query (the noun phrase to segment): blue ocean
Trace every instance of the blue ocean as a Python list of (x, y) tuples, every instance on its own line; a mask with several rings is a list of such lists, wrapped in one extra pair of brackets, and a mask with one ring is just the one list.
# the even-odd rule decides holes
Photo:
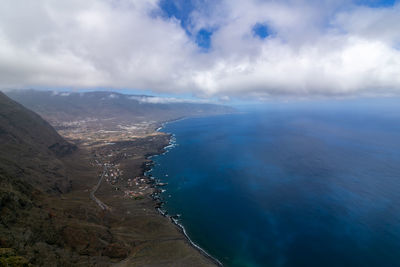
[(176, 144), (164, 154), (153, 158), (155, 165), (151, 174), (166, 185), (161, 196), (165, 203), (163, 208), (170, 215), (176, 215), (190, 237), (194, 242), (226, 266), (400, 266), (400, 110), (395, 103), (372, 106), (367, 103), (346, 102), (333, 105), (317, 104), (304, 104), (300, 105), (282, 104), (254, 110), (245, 110), (241, 113), (208, 117), (187, 119), (167, 124), (161, 131), (173, 134)]

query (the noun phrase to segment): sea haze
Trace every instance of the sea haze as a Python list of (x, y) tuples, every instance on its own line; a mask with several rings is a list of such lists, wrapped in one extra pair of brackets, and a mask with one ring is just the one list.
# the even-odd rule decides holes
[(154, 158), (155, 164), (152, 175), (164, 182), (168, 183), (162, 196), (166, 203), (163, 207), (171, 215), (180, 215), (179, 220), (193, 241), (228, 266), (400, 266), (400, 113), (392, 102), (389, 107), (377, 100), (375, 106), (350, 102), (330, 106), (320, 105), (286, 105), (270, 107), (266, 110), (229, 115), (188, 119), (169, 124), (162, 130), (174, 134), (177, 145), (167, 153)]

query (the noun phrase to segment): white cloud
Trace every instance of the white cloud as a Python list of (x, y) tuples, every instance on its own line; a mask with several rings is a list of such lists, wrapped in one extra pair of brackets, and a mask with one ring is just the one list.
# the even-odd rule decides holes
[(209, 100), (203, 99), (191, 99), (183, 98), (165, 97), (145, 96), (131, 96), (130, 99), (137, 100), (142, 103), (157, 104), (161, 104), (180, 103), (212, 103), (214, 102)]
[[(202, 52), (175, 19), (166, 19), (154, 15), (158, 8), (157, 1), (134, 0), (83, 0), (38, 0), (33, 3), (21, 0), (0, 2), (0, 87), (63, 87), (90, 88), (94, 87), (149, 89), (161, 93), (191, 93), (202, 97), (217, 96), (223, 98), (230, 96), (256, 97), (260, 98), (276, 95), (310, 96), (317, 95), (383, 95), (400, 93), (400, 28), (396, 26), (400, 18), (400, 4), (385, 8), (371, 8), (352, 5), (347, 1), (308, 1), (296, 0), (278, 1), (240, 0), (206, 1), (212, 8), (204, 6), (192, 13), (190, 31), (194, 34), (203, 27), (216, 29), (212, 37), (212, 47), (207, 54)], [(266, 23), (274, 34), (263, 40), (252, 35), (252, 28), (256, 22)]]
[(108, 97), (112, 99), (117, 99), (120, 97), (118, 95), (114, 94), (110, 94)]

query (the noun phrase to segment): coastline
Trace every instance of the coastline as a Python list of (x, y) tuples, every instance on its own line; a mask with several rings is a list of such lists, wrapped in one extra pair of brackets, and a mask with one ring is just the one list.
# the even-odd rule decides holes
[[(240, 114), (245, 112), (237, 112), (237, 111), (235, 112), (228, 113), (212, 114), (193, 115), (189, 116), (182, 116), (178, 118), (164, 121), (157, 124), (157, 128), (155, 128), (154, 132), (159, 132), (168, 124), (184, 120), (188, 119), (197, 118), (211, 117), (228, 115), (235, 114)], [(166, 134), (168, 134), (167, 132)]]
[[(202, 248), (194, 242), (191, 239), (188, 235), (183, 225), (178, 222), (174, 217), (175, 216), (169, 216), (169, 217), (172, 223), (178, 227), (180, 231), (186, 238), (188, 242), (204, 256), (208, 258), (212, 261), (219, 266), (223, 266), (222, 262), (219, 261), (219, 260), (212, 256)], [(168, 216), (169, 215), (162, 215), (164, 216)]]
[[(175, 225), (181, 234), (185, 237), (189, 244), (201, 254), (210, 260), (218, 266), (224, 266), (221, 261), (209, 254), (206, 250), (202, 248), (193, 241), (188, 235), (184, 226), (178, 222), (175, 215), (170, 216), (167, 211), (163, 211), (161, 208), (164, 203), (160, 197), (160, 193), (163, 191), (155, 180), (156, 178), (148, 173), (152, 171), (154, 164), (153, 157), (157, 156), (161, 156), (165, 154), (176, 145), (176, 141), (174, 139), (174, 134), (162, 132), (169, 136), (169, 143), (162, 150), (163, 152), (159, 154), (150, 155), (145, 159), (149, 159), (150, 163), (145, 165), (143, 171), (143, 175), (147, 177), (154, 185), (155, 193), (151, 194), (152, 199), (156, 204), (156, 209), (160, 215), (169, 219), (170, 219), (171, 223)], [(188, 117), (183, 117), (181, 118), (172, 120), (164, 122), (154, 131), (159, 132), (168, 124), (190, 118)]]
[[(128, 110), (117, 102), (126, 98), (122, 95), (104, 104), (110, 94), (103, 92), (75, 95), (72, 99), (77, 105), (71, 108), (68, 96), (58, 97), (50, 93), (40, 93), (40, 98), (33, 97), (37, 94), (30, 91), (20, 95), (13, 96), (23, 105), (38, 113), (38, 116), (27, 110), (21, 110), (21, 116), (34, 116), (33, 125), (21, 124), (12, 115), (9, 119), (22, 128), (5, 129), (22, 140), (28, 132), (29, 142), (20, 141), (6, 157), (18, 155), (3, 164), (10, 176), (6, 178), (7, 185), (4, 189), (7, 205), (4, 221), (8, 223), (2, 229), (4, 238), (0, 240), (1, 245), (15, 249), (16, 255), (25, 255), (28, 261), (38, 265), (48, 266), (52, 265), (137, 266), (218, 266), (218, 262), (196, 246), (179, 226), (168, 216), (161, 216), (152, 197), (157, 189), (157, 178), (153, 181), (144, 175), (144, 169), (151, 167), (150, 155), (160, 155), (170, 148), (172, 139), (170, 135), (160, 132), (167, 123), (202, 113), (217, 112), (221, 108), (186, 107), (172, 106), (166, 110), (162, 105), (150, 104), (146, 110), (135, 106)], [(61, 112), (48, 108), (47, 101), (60, 101)], [(28, 175), (22, 184), (13, 181), (12, 176), (20, 177), (21, 172)], [(78, 148), (66, 153), (65, 141)], [(32, 159), (31, 153), (40, 154), (42, 157)], [(25, 131), (26, 127), (32, 128), (36, 131)], [(15, 201), (8, 201), (10, 193)], [(41, 121), (40, 117), (46, 119), (48, 123)], [(16, 110), (24, 108), (20, 104)], [(22, 226), (27, 231), (20, 231)], [(223, 111), (230, 109), (221, 107)], [(38, 106), (45, 107), (39, 110)], [(34, 190), (34, 194), (28, 193)]]

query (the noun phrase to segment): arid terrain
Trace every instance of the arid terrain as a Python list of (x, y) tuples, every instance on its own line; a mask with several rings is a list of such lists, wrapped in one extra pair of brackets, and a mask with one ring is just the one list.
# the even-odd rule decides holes
[[(114, 264), (118, 266), (209, 266), (217, 263), (192, 246), (177, 226), (172, 223), (170, 218), (162, 216), (157, 210), (160, 204), (154, 198), (157, 192), (157, 180), (144, 176), (144, 171), (151, 167), (150, 155), (162, 153), (164, 147), (168, 145), (171, 136), (155, 131), (163, 122), (185, 116), (184, 112), (172, 114), (159, 120), (139, 121), (134, 117), (131, 121), (124, 119), (119, 120), (116, 114), (110, 114), (114, 119), (99, 116), (91, 120), (86, 117), (71, 122), (69, 115), (59, 116), (48, 110), (39, 110), (39, 114), (44, 118), (48, 117), (58, 133), (40, 117), (1, 94), (1, 99), (3, 103), (1, 127), (1, 189), (0, 260), (4, 263), (16, 262), (18, 267), (28, 264), (42, 266), (108, 266)], [(218, 114), (222, 111), (208, 111), (208, 114)], [(26, 125), (19, 126), (21, 119)]]

